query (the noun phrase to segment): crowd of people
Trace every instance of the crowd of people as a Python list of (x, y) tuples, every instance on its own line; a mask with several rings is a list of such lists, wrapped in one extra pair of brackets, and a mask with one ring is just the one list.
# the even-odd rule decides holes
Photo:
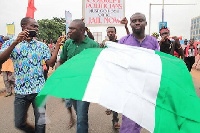
[[(18, 34), (17, 39), (0, 36), (0, 65), (2, 65), (1, 69), (6, 89), (6, 97), (11, 96), (12, 94), (12, 88), (14, 88), (15, 97), (14, 104), (14, 115), (15, 127), (28, 133), (35, 132), (41, 133), (45, 131), (45, 123), (40, 123), (38, 122), (43, 113), (37, 107), (34, 100), (43, 87), (47, 78), (49, 66), (57, 68), (65, 62), (78, 54), (85, 49), (90, 48), (101, 48), (106, 47), (104, 42), (98, 44), (94, 39), (94, 37), (83, 21), (83, 19), (76, 19), (71, 22), (69, 26), (69, 31), (67, 34), (67, 38), (64, 36), (59, 36), (55, 45), (51, 39), (49, 44), (46, 44), (46, 40), (39, 41), (30, 35), (29, 31), (34, 30), (38, 34), (38, 24), (35, 19), (24, 17), (21, 21), (22, 32)], [(118, 40), (116, 39), (117, 30), (115, 26), (110, 26), (106, 29), (108, 40), (125, 45), (136, 46), (163, 52), (167, 54), (170, 54), (184, 60), (189, 71), (190, 71), (197, 55), (197, 48), (194, 44), (194, 39), (190, 39), (188, 44), (187, 38), (184, 42), (184, 45), (181, 45), (179, 39), (175, 36), (173, 37), (174, 41), (169, 40), (170, 32), (166, 26), (160, 30), (161, 41), (157, 41), (159, 34), (155, 33), (151, 35), (145, 35), (145, 28), (147, 24), (145, 15), (141, 13), (134, 13), (130, 18), (130, 26), (132, 31), (131, 34), (127, 26), (128, 22), (127, 18), (123, 18), (121, 22), (124, 25), (127, 35)], [(71, 99), (64, 99), (66, 107), (70, 115), (70, 118), (68, 127), (71, 128), (74, 123), (72, 112), (72, 108), (73, 106), (77, 117), (77, 133), (88, 133), (88, 112), (90, 104), (89, 102)], [(122, 125), (120, 126), (117, 112), (108, 109), (104, 112), (108, 115), (113, 114), (112, 124), (115, 129), (120, 129), (120, 133), (139, 133), (142, 127), (125, 116), (122, 116)], [(32, 103), (35, 117), (35, 127), (34, 127), (26, 122), (27, 116), (27, 111), (30, 105)]]

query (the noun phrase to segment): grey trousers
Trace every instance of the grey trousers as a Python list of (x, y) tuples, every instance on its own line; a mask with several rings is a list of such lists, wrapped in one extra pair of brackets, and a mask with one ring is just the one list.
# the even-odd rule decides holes
[(3, 75), (3, 78), (6, 89), (6, 93), (9, 94), (13, 93), (12, 92), (12, 87), (14, 87), (14, 81), (15, 83), (14, 78), (14, 72), (2, 71)]

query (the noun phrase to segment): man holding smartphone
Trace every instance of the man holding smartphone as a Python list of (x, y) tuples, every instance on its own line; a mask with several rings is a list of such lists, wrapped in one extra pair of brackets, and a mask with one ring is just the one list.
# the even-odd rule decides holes
[(170, 34), (169, 30), (166, 28), (162, 28), (160, 31), (160, 33), (161, 39), (159, 43), (160, 47), (160, 51), (165, 53), (170, 54), (172, 48), (172, 44), (170, 40), (168, 38)]
[[(33, 19), (28, 17), (24, 17), (21, 21), (22, 32), (18, 34), (17, 39), (11, 39), (5, 43), (3, 45), (0, 51), (0, 64), (4, 63), (8, 58), (12, 59), (15, 71), (15, 94), (14, 107), (15, 127), (25, 132), (32, 133), (34, 132), (39, 133), (45, 133), (45, 122), (38, 122), (42, 116), (37, 107), (35, 103), (35, 98), (39, 92), (40, 92), (44, 85), (45, 81), (43, 73), (43, 67), (42, 60), (45, 60), (46, 64), (50, 66), (54, 65), (59, 48), (61, 43), (62, 37), (58, 38), (55, 50), (51, 57), (49, 49), (47, 45), (32, 38), (37, 35), (38, 31), (38, 26), (37, 22)], [(34, 110), (35, 120), (35, 128), (26, 122), (28, 107), (32, 104)], [(44, 116), (44, 111), (43, 114)]]
[(173, 42), (169, 40), (171, 39), (168, 38), (170, 34), (170, 33), (169, 29), (165, 28), (162, 28), (160, 31), (160, 33), (161, 39), (159, 43), (160, 45), (160, 51), (165, 53), (170, 54), (179, 58), (183, 59), (184, 57), (183, 50), (180, 44), (179, 39), (175, 36), (172, 38), (176, 41)]

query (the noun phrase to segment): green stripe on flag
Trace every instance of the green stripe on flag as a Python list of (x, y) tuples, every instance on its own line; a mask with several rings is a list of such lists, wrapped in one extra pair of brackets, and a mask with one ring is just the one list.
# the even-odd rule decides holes
[(162, 63), (162, 73), (160, 87), (157, 97), (156, 105), (155, 118), (155, 127), (154, 132), (157, 133), (176, 133), (180, 132), (185, 133), (195, 133), (200, 132), (200, 105), (200, 100), (197, 95), (193, 84), (192, 78), (184, 62), (176, 57), (160, 52), (154, 52), (160, 56)]
[[(100, 53), (103, 49), (99, 48), (94, 48), (90, 49), (86, 49), (79, 54), (80, 56), (75, 56), (66, 62), (58, 68), (58, 72), (57, 70), (50, 76), (46, 82), (44, 87), (38, 95), (36, 101), (38, 106), (42, 106), (42, 103), (47, 95), (63, 98), (70, 98), (80, 100), (82, 100), (83, 97), (91, 74), (97, 58)], [(71, 89), (66, 89), (66, 88), (70, 88)]]

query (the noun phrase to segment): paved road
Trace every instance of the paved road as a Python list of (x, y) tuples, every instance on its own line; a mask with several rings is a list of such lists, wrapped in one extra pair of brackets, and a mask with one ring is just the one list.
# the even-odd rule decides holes
[[(67, 125), (69, 118), (69, 114), (68, 116), (67, 111), (64, 104), (61, 99), (51, 97), (48, 101), (47, 104), (47, 113), (46, 113), (49, 119), (46, 129), (46, 133), (75, 133), (76, 131), (76, 125), (74, 125), (71, 129), (67, 129)], [(90, 105), (89, 114), (89, 133), (118, 133), (118, 131), (117, 131), (112, 128), (112, 124), (111, 119), (112, 121), (112, 115), (108, 116), (105, 113), (105, 108), (97, 104), (92, 104)], [(0, 133), (21, 133), (21, 132), (14, 128), (13, 115), (13, 106), (14, 96), (8, 97), (6, 98), (2, 96), (0, 96)], [(193, 79), (198, 96), (200, 97), (200, 92), (199, 88), (200, 86), (200, 71), (194, 70), (192, 70), (192, 73)], [(28, 115), (28, 122), (33, 123), (34, 123), (34, 120), (32, 108), (29, 108)], [(0, 76), (0, 89), (3, 87), (2, 82), (2, 76)], [(143, 133), (150, 133), (144, 129), (140, 132)], [(120, 124), (121, 122), (121, 114), (120, 116)]]

